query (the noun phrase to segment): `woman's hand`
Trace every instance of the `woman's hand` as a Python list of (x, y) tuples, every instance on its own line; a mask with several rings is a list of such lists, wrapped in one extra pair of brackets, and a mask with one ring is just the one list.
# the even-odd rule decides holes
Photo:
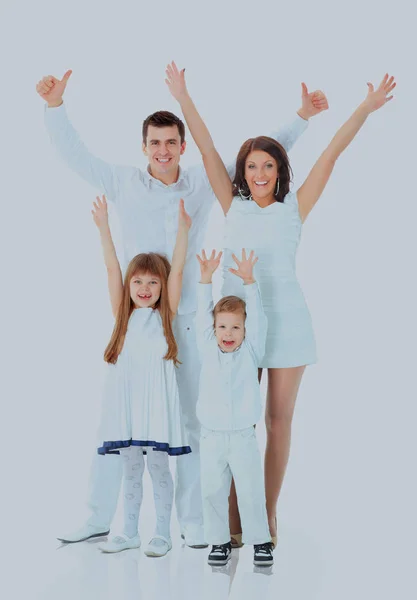
[(253, 274), (253, 268), (257, 261), (258, 261), (258, 257), (254, 257), (254, 251), (252, 250), (248, 258), (246, 257), (246, 253), (245, 249), (242, 249), (242, 259), (240, 262), (234, 254), (232, 254), (232, 258), (237, 263), (238, 269), (229, 268), (229, 271), (234, 274), (241, 278), (244, 282), (244, 284), (251, 284), (255, 282)]
[(300, 116), (306, 120), (328, 109), (329, 107), (327, 99), (325, 95), (321, 90), (317, 90), (309, 94), (306, 84), (302, 82), (302, 107), (298, 112), (299, 116)]
[(209, 259), (206, 255), (205, 250), (202, 250), (202, 258), (197, 254), (197, 258), (200, 264), (201, 279), (200, 283), (211, 283), (212, 276), (218, 267), (220, 263), (222, 252), (219, 252), (216, 257), (216, 251), (213, 249)]
[(179, 209), (178, 228), (183, 227), (189, 230), (192, 224), (192, 222), (191, 218), (185, 210), (184, 204), (184, 200), (180, 199)]
[(94, 208), (91, 212), (93, 216), (94, 221), (97, 227), (100, 229), (105, 226), (108, 226), (108, 215), (107, 204), (105, 195), (103, 195), (101, 200), (97, 195), (96, 202), (93, 203)]
[(387, 73), (376, 90), (374, 90), (373, 84), (368, 82), (368, 94), (363, 104), (367, 107), (369, 113), (373, 112), (377, 110), (383, 106), (393, 98), (393, 96), (388, 96), (393, 90), (396, 86), (393, 76), (389, 77)]
[(185, 69), (179, 71), (174, 61), (172, 63), (168, 64), (166, 70), (166, 77), (165, 81), (172, 95), (180, 104), (182, 99), (188, 96), (188, 92), (186, 86), (184, 73)]

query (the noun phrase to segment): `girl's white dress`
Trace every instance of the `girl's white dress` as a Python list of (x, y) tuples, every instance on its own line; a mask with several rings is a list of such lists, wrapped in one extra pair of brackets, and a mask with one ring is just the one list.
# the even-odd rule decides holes
[(153, 448), (154, 450), (165, 451), (170, 455), (179, 455), (191, 452), (182, 418), (174, 362), (164, 358), (168, 348), (159, 311), (151, 308), (139, 308), (134, 310), (130, 318), (123, 348), (115, 365), (106, 363), (106, 371), (100, 432), (101, 445), (98, 449), (98, 454), (118, 453), (120, 449), (134, 445)]

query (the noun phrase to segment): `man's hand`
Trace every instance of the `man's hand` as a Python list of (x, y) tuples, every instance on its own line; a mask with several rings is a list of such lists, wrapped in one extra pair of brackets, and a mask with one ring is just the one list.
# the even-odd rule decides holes
[(73, 71), (69, 70), (63, 76), (62, 80), (60, 80), (51, 75), (45, 77), (37, 83), (36, 90), (41, 97), (43, 99), (47, 102), (49, 107), (56, 107), (61, 105), (63, 101), (62, 97), (66, 88), (67, 83)]
[(302, 106), (297, 114), (301, 117), (306, 120), (316, 115), (329, 108), (328, 102), (326, 97), (324, 93), (319, 90), (309, 93), (306, 84), (302, 82)]
[(212, 283), (212, 276), (216, 269), (218, 268), (222, 254), (222, 252), (218, 253), (217, 256), (215, 250), (212, 251), (210, 258), (207, 258), (205, 251), (206, 250), (202, 250), (202, 258), (197, 254), (197, 258), (200, 264), (201, 278), (200, 283)]

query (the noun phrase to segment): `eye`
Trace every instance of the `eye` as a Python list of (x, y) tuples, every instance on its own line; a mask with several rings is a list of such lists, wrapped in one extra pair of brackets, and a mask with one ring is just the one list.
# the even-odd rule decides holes
[(269, 163), (265, 166), (268, 168), (273, 168), (274, 165), (271, 163)]
[(234, 326), (234, 330), (235, 329), (239, 330), (241, 328), (238, 326)]
[(152, 140), (151, 145), (156, 145), (159, 143), (157, 141), (153, 141)]
[(172, 145), (176, 145), (176, 141), (175, 140), (171, 140), (170, 143)]
[(155, 284), (155, 285), (159, 282), (155, 281), (152, 281), (149, 283), (154, 284)]
[(249, 164), (247, 168), (249, 169), (253, 169), (254, 167), (255, 166), (251, 164), (250, 166)]

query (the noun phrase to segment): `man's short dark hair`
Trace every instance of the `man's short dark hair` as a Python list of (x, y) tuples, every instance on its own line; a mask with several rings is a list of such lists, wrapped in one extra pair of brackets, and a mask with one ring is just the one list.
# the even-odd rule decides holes
[(185, 127), (183, 121), (178, 117), (172, 113), (168, 111), (158, 111), (148, 116), (144, 121), (142, 129), (143, 143), (146, 145), (148, 130), (149, 126), (160, 127), (158, 128), (173, 126), (177, 126), (181, 141), (181, 145), (185, 139)]

